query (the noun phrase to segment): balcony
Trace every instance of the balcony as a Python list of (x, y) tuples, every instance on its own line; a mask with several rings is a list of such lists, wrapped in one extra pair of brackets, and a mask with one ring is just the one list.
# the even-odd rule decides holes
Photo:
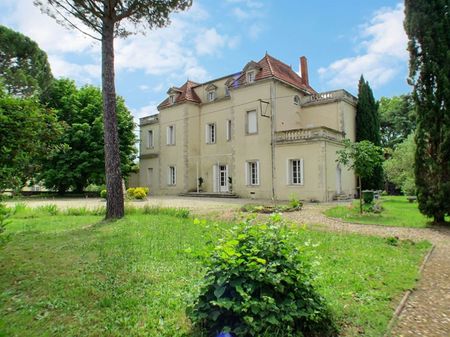
[(302, 99), (301, 105), (304, 106), (319, 104), (329, 103), (342, 100), (354, 105), (357, 103), (357, 98), (352, 95), (346, 91), (341, 89), (341, 90), (330, 91), (316, 94), (315, 95), (307, 96)]
[(302, 129), (298, 129), (282, 131), (275, 132), (275, 143), (278, 144), (294, 143), (312, 141), (322, 140), (341, 141), (344, 139), (344, 133), (325, 127), (313, 127), (315, 128)]
[(140, 117), (139, 123), (140, 121), (139, 125), (141, 126), (158, 123), (159, 121), (159, 114), (157, 114), (155, 115), (148, 116), (141, 118)]

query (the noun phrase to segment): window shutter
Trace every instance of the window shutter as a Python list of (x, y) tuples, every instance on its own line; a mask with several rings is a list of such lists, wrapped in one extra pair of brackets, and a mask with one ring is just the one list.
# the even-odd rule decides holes
[(250, 185), (249, 178), (249, 164), (247, 161), (245, 164), (245, 181), (246, 185)]
[(259, 161), (256, 161), (256, 185), (259, 185), (260, 183), (260, 176)]
[(300, 159), (300, 177), (301, 181), (300, 184), (303, 185), (304, 185), (304, 168), (303, 159)]

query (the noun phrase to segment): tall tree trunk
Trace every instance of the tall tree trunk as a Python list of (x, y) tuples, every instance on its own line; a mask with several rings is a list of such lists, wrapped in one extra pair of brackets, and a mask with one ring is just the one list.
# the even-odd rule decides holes
[(102, 83), (103, 105), (104, 137), (105, 161), (107, 200), (106, 219), (116, 219), (124, 216), (124, 200), (120, 164), (119, 142), (117, 125), (114, 68), (114, 20), (107, 14), (113, 12), (109, 6), (110, 2), (105, 0), (105, 6), (104, 10), (106, 14), (103, 22), (102, 43)]

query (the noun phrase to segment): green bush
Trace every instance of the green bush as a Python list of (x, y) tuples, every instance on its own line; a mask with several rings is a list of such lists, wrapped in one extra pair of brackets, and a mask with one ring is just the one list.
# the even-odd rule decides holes
[(5, 236), (4, 231), (5, 233), (6, 226), (8, 223), (7, 219), (8, 219), (11, 214), (11, 210), (7, 207), (4, 204), (0, 203), (0, 248), (4, 244), (5, 244), (7, 240), (7, 236)]
[(107, 192), (104, 188), (104, 190), (101, 190), (100, 193), (100, 197), (104, 199), (108, 198), (107, 197)]
[(214, 336), (223, 331), (232, 333), (237, 336), (275, 336), (282, 337), (305, 336), (331, 336), (336, 334), (336, 329), (330, 312), (322, 297), (313, 288), (314, 279), (310, 261), (304, 247), (295, 246), (291, 241), (292, 231), (282, 224), (280, 215), (275, 214), (267, 224), (254, 224), (246, 223), (232, 232), (229, 239), (221, 241), (211, 254), (206, 263), (206, 273), (199, 297), (188, 309), (188, 314), (195, 328)]

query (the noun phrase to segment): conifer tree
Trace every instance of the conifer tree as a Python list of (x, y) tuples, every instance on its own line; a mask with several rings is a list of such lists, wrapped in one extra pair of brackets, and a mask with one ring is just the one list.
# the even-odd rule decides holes
[(417, 109), (415, 170), (417, 193), (420, 212), (434, 219), (434, 223), (445, 223), (445, 216), (450, 214), (450, 51), (450, 5), (448, 0), (405, 0), (405, 20), (404, 24), (409, 40), (408, 48), (410, 55), (410, 76), (409, 81), (413, 86), (413, 96)]
[[(359, 142), (365, 140), (372, 142), (375, 146), (381, 146), (380, 122), (378, 112), (378, 106), (368, 82), (364, 78), (362, 74), (358, 86), (358, 98), (356, 118), (356, 141)], [(362, 189), (378, 189), (382, 188), (383, 182), (383, 176), (382, 165), (375, 167), (373, 174), (368, 178), (362, 180)]]

